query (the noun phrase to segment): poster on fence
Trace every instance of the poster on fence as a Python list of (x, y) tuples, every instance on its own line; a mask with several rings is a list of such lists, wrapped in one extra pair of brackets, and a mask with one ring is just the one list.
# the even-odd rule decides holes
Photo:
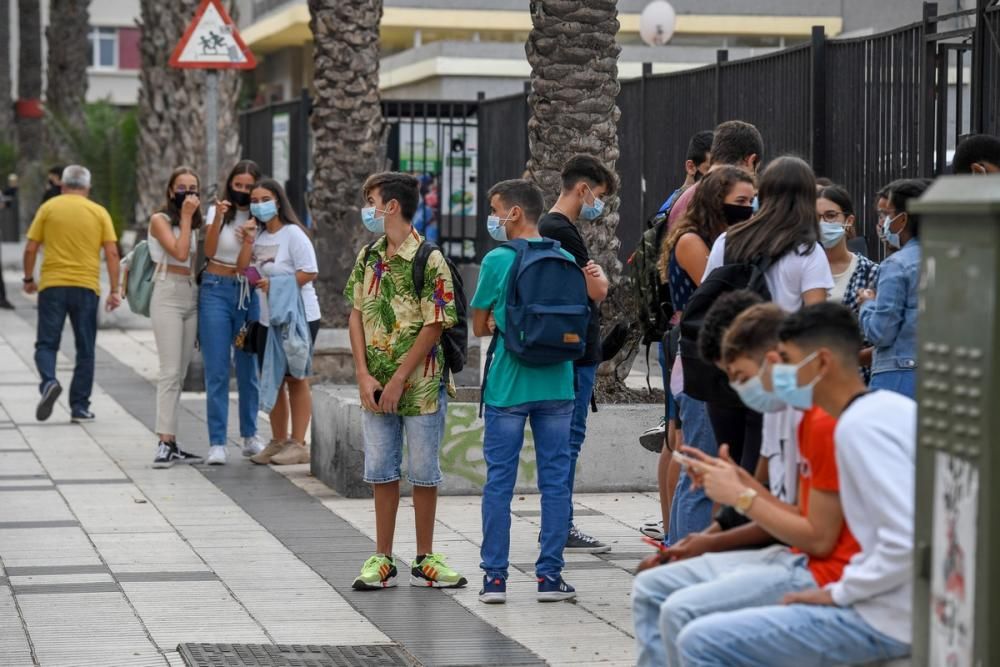
[(280, 183), (283, 187), (287, 188), (290, 175), (289, 165), (290, 161), (290, 113), (275, 113), (272, 118), (272, 177)]
[(930, 647), (929, 664), (944, 667), (973, 667), (974, 648), (976, 565), (976, 527), (979, 492), (978, 470), (970, 461), (937, 452), (934, 494), (930, 619)]
[(442, 216), (476, 216), (476, 176), (478, 145), (478, 134), (476, 125), (435, 118), (415, 121), (399, 120), (399, 170), (419, 176), (427, 174), (434, 176), (440, 188), (440, 207)]

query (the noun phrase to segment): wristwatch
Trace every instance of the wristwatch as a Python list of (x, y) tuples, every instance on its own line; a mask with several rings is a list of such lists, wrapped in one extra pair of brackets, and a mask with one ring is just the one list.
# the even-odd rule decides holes
[(28, 276), (30, 277), (26, 277), (22, 278), (22, 282), (25, 284), (29, 284), (34, 282), (34, 277), (32, 276)]
[(746, 488), (738, 497), (734, 509), (741, 515), (745, 516), (750, 509), (759, 492), (751, 488)]

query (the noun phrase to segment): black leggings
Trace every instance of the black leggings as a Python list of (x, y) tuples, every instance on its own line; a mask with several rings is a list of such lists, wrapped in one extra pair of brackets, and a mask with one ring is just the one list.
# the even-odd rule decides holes
[(755, 473), (762, 441), (762, 415), (746, 408), (732, 408), (708, 402), (707, 410), (718, 445), (728, 444), (731, 458), (752, 475)]

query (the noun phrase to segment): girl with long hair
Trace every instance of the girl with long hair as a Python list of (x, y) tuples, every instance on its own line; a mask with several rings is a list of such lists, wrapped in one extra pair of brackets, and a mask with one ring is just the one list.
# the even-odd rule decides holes
[(234, 341), (241, 330), (259, 318), (259, 298), (237, 266), (243, 238), (243, 226), (250, 220), (250, 190), (261, 177), (259, 166), (251, 160), (242, 160), (235, 165), (226, 181), (225, 198), (210, 208), (204, 242), (207, 261), (200, 283), (198, 308), (199, 338), (204, 364), (207, 418), (210, 448), (207, 463), (217, 466), (226, 463), (230, 367), (235, 364), (238, 393), (240, 432), (243, 443), (243, 455), (248, 457), (259, 453), (265, 448), (257, 434), (257, 415), (259, 407), (259, 374), (255, 356), (235, 346)]
[[(662, 280), (668, 282), (673, 305), (678, 315), (682, 313), (694, 291), (701, 284), (712, 243), (732, 225), (746, 220), (751, 216), (755, 189), (753, 176), (745, 170), (731, 166), (719, 166), (701, 180), (690, 205), (675, 227), (664, 239), (659, 265)], [(673, 463), (669, 446), (664, 448), (658, 470), (658, 478), (665, 531), (669, 544), (675, 544), (689, 534), (703, 529), (711, 522), (712, 502), (701, 490), (693, 489), (687, 473), (682, 474), (679, 465)], [(717, 454), (717, 444), (708, 415), (706, 404), (685, 394), (681, 388), (683, 383), (682, 368), (676, 362), (671, 377), (679, 412), (681, 434), (685, 443), (712, 456)]]
[[(245, 228), (246, 236), (239, 262), (240, 267), (248, 266), (251, 259), (262, 277), (256, 287), (261, 294), (260, 323), (266, 328), (271, 323), (267, 297), (272, 277), (294, 274), (313, 345), (320, 326), (320, 307), (313, 283), (318, 275), (316, 254), (309, 233), (298, 219), (283, 189), (277, 181), (266, 178), (256, 183), (251, 192), (251, 218)], [(307, 463), (310, 455), (305, 443), (305, 438), (311, 417), (311, 392), (308, 378), (297, 378), (287, 374), (278, 389), (277, 399), (270, 413), (272, 440), (261, 452), (251, 457), (251, 461), (260, 464), (273, 463), (278, 465)]]
[(157, 385), (157, 431), (159, 442), (153, 468), (169, 468), (175, 463), (201, 462), (203, 458), (184, 452), (176, 441), (178, 412), (183, 382), (194, 351), (197, 333), (197, 288), (192, 269), (197, 244), (196, 231), (203, 223), (199, 196), (200, 182), (195, 172), (189, 167), (179, 167), (172, 172), (166, 187), (166, 201), (162, 208), (151, 216), (147, 240), (150, 257), (156, 264), (153, 291), (150, 304), (150, 315), (159, 361), (159, 373)]

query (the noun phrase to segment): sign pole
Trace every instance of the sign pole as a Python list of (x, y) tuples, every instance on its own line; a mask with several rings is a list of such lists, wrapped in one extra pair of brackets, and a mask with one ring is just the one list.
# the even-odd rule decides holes
[(215, 196), (218, 183), (218, 147), (218, 118), (217, 114), (218, 104), (218, 72), (214, 69), (208, 69), (207, 73), (206, 108), (206, 163), (208, 192), (208, 196)]

